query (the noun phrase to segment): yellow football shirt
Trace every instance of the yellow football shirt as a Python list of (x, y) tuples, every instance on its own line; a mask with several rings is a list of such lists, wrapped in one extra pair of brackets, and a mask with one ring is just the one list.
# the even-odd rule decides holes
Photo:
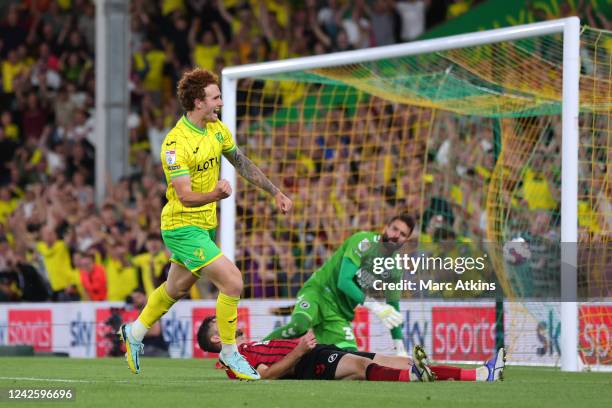
[(136, 268), (130, 265), (124, 266), (121, 261), (108, 256), (104, 264), (106, 273), (107, 283), (107, 301), (124, 301), (138, 286), (138, 278)]
[(0, 224), (4, 224), (19, 205), (20, 201), (18, 198), (13, 198), (7, 201), (0, 199)]
[(166, 193), (167, 203), (162, 210), (161, 225), (161, 230), (171, 230), (187, 226), (195, 226), (206, 229), (212, 229), (217, 227), (216, 202), (197, 207), (186, 207), (182, 205), (172, 184), (172, 179), (181, 176), (190, 175), (192, 191), (205, 193), (213, 191), (219, 179), (221, 159), (221, 154), (230, 152), (236, 149), (236, 145), (228, 128), (219, 120), (213, 123), (208, 123), (205, 129), (201, 129), (189, 122), (187, 118), (183, 116), (165, 138), (161, 148), (161, 158), (168, 187)]
[(5, 93), (13, 93), (14, 89), (13, 82), (16, 77), (21, 74), (27, 69), (27, 65), (22, 62), (21, 61), (15, 64), (10, 63), (8, 60), (3, 62), (1, 67), (2, 75), (2, 80), (3, 88)]
[(137, 267), (140, 271), (141, 280), (147, 296), (150, 296), (155, 289), (156, 288), (154, 280), (160, 277), (164, 268), (170, 259), (163, 250), (156, 254), (145, 253), (135, 256), (132, 260), (132, 264)]
[(36, 250), (42, 255), (49, 282), (53, 291), (57, 291), (62, 290), (74, 283), (72, 273), (72, 268), (69, 250), (67, 244), (62, 240), (57, 240), (50, 248), (45, 242), (41, 241), (36, 243)]
[(542, 173), (537, 172), (530, 168), (526, 168), (523, 178), (523, 195), (528, 205), (529, 210), (537, 210), (541, 209), (546, 210), (553, 210), (557, 207), (557, 203), (552, 194), (551, 190), (550, 190), (548, 181)]
[(215, 58), (219, 55), (221, 55), (221, 49), (219, 45), (206, 46), (206, 45), (197, 44), (194, 48), (193, 53), (193, 59), (196, 65), (211, 71), (214, 70), (215, 62)]
[(161, 50), (157, 49), (153, 49), (145, 54), (139, 53), (134, 54), (134, 64), (137, 70), (144, 71), (148, 64), (148, 69), (143, 80), (143, 88), (148, 91), (158, 92), (162, 90), (163, 70), (166, 59), (165, 53)]

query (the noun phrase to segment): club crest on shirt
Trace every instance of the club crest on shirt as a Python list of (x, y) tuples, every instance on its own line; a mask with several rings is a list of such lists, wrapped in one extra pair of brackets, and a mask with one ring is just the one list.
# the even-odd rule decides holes
[(371, 246), (371, 244), (367, 238), (365, 238), (358, 244), (358, 248), (361, 253), (366, 252)]
[(223, 143), (223, 138), (221, 132), (217, 132), (215, 135), (215, 136), (219, 143)]
[(176, 163), (176, 154), (175, 150), (166, 150), (165, 152), (166, 162), (168, 165), (172, 165)]

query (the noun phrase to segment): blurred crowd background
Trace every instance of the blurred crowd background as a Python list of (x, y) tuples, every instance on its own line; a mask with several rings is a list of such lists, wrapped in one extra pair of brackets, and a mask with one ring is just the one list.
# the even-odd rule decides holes
[[(197, 65), (218, 73), (227, 66), (363, 48), (412, 41), (437, 25), (461, 15), (480, 2), (475, 0), (308, 0), (293, 2), (277, 0), (187, 0), (131, 1), (131, 54), (129, 135), (130, 139), (130, 174), (115, 183), (107, 182), (108, 197), (96, 207), (93, 186), (95, 162), (94, 115), (95, 5), (87, 0), (32, 0), (2, 3), (0, 37), (0, 301), (29, 301), (124, 300), (138, 287), (148, 294), (166, 278), (169, 255), (161, 242), (159, 214), (165, 202), (165, 183), (159, 160), (161, 141), (182, 113), (175, 95), (176, 84), (183, 72)], [(237, 260), (248, 284), (246, 297), (294, 296), (302, 281), (326, 259), (341, 239), (333, 233), (348, 228), (378, 230), (396, 207), (397, 195), (406, 197), (401, 205), (409, 207), (418, 194), (413, 178), (424, 171), (417, 162), (394, 180), (392, 191), (370, 189), (372, 185), (389, 185), (388, 172), (367, 168), (353, 169), (347, 160), (331, 169), (320, 168), (322, 161), (305, 159), (278, 169), (263, 156), (253, 160), (294, 198), (298, 215), (309, 194), (332, 198), (317, 203), (321, 217), (314, 232), (297, 224), (290, 234), (265, 233), (242, 218), (237, 234), (239, 251)], [(442, 194), (470, 209), (460, 228), (442, 212), (431, 216), (432, 222), (421, 227), (425, 240), (452, 239), (461, 236), (483, 236), (482, 197), (471, 193), (484, 187), (478, 177), (466, 178), (459, 191), (448, 185)], [(442, 172), (474, 157), (449, 157), (449, 146), (473, 123), (458, 124), (449, 119), (443, 122), (448, 136), (432, 156)], [(341, 159), (352, 155), (351, 140), (320, 141), (313, 129), (311, 135), (319, 157)], [(611, 23), (587, 2), (578, 2), (585, 23), (608, 29)], [(243, 188), (241, 200), (252, 204), (251, 213), (273, 214), (272, 203)], [(531, 207), (550, 210), (557, 206), (558, 194), (553, 185), (533, 185), (547, 194)], [(419, 109), (400, 108), (388, 126), (398, 129), (401, 121), (427, 120)], [(375, 126), (365, 111), (354, 124), (339, 111), (328, 122), (340, 127)], [(343, 197), (331, 191), (330, 177), (352, 184), (352, 194)], [(486, 177), (488, 155), (482, 154), (466, 171)], [(205, 280), (190, 294), (194, 299), (214, 296)], [(477, 139), (469, 141), (473, 153), (492, 149)], [(391, 109), (383, 100), (371, 102), (372, 111), (385, 112)], [(235, 137), (248, 152), (249, 142), (240, 131)], [(556, 14), (544, 18), (563, 17), (572, 11), (561, 6)], [(315, 168), (317, 177), (299, 178)], [(382, 169), (392, 166), (381, 153)], [(544, 148), (557, 152), (559, 146), (552, 142)], [(383, 151), (386, 131), (378, 132)], [(351, 217), (339, 217), (338, 213), (355, 214)], [(596, 159), (609, 164), (608, 156)], [(279, 281), (287, 284), (279, 293)], [(601, 221), (592, 220), (594, 230)], [(266, 245), (248, 245), (257, 241)]]

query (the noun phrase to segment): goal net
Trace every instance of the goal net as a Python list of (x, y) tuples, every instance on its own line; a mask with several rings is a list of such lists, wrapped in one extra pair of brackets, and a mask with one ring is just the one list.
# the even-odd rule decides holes
[[(228, 202), (222, 212), (235, 214), (235, 235), (225, 241), (244, 275), (246, 298), (294, 298), (302, 285), (352, 233), (362, 230), (381, 231), (387, 219), (401, 212), (409, 212), (418, 222), (412, 238), (417, 247), (457, 257), (464, 252), (487, 254), (499, 289), (495, 296), (503, 295), (503, 315), (504, 339), (512, 359), (525, 363), (560, 365), (561, 302), (578, 301), (578, 342), (583, 364), (603, 366), (612, 364), (612, 280), (610, 243), (612, 216), (610, 111), (612, 99), (612, 35), (608, 32), (583, 27), (580, 36), (578, 195), (563, 205), (578, 207), (577, 243), (562, 243), (562, 171), (564, 92), (564, 40), (562, 31), (488, 43), (489, 32), (480, 32), (483, 44), (456, 47), (444, 45), (440, 51), (417, 51), (422, 44), (389, 47), (397, 54), (363, 61), (364, 52), (326, 56), (320, 67), (314, 58), (294, 60), (224, 71), (225, 118), (244, 152), (294, 201), (294, 209), (287, 215), (278, 214), (271, 198), (238, 177), (235, 202)], [(577, 298), (568, 300), (560, 296), (563, 252), (577, 251)], [(408, 309), (434, 310), (445, 301), (457, 298), (455, 293), (405, 293), (404, 298), (423, 302), (409, 302)], [(437, 347), (434, 320), (429, 322), (429, 347)], [(496, 301), (484, 291), (473, 291), (468, 298)], [(469, 279), (490, 279), (475, 273)], [(236, 84), (229, 96), (228, 83)], [(369, 333), (375, 337), (389, 334)]]

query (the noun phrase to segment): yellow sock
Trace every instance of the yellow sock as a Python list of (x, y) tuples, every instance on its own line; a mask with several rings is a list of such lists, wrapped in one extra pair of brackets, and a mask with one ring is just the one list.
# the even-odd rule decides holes
[(164, 283), (152, 292), (154, 293), (149, 296), (147, 304), (140, 314), (138, 320), (147, 328), (151, 328), (153, 324), (159, 320), (172, 306), (177, 301), (169, 296), (166, 290), (166, 283)]
[(219, 292), (216, 304), (216, 319), (222, 344), (235, 344), (235, 336), (237, 325), (237, 310), (239, 299), (239, 297), (232, 297)]

